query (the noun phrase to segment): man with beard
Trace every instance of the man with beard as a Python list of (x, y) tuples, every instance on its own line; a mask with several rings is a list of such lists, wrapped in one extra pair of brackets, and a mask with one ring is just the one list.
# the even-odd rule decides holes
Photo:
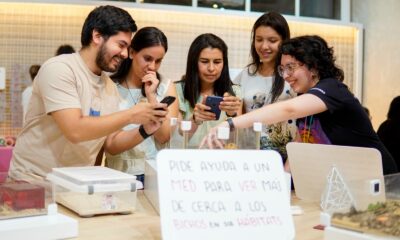
[[(133, 32), (137, 30), (135, 22), (126, 10), (111, 6), (100, 6), (91, 11), (86, 19), (82, 29), (81, 38), (82, 48), (78, 53), (57, 56), (50, 59), (43, 64), (35, 80), (31, 99), (28, 109), (24, 126), (18, 137), (11, 164), (10, 175), (15, 178), (29, 178), (44, 177), (54, 167), (81, 166), (89, 166), (94, 164), (96, 157), (107, 136), (112, 136), (118, 143), (123, 144), (135, 138), (151, 135), (155, 128), (165, 117), (167, 113), (166, 104), (156, 103), (141, 103), (127, 110), (117, 112), (120, 101), (117, 88), (105, 72), (115, 72), (119, 67), (123, 59), (128, 58), (128, 48), (131, 42)], [(120, 131), (127, 124), (143, 124), (142, 130)]]

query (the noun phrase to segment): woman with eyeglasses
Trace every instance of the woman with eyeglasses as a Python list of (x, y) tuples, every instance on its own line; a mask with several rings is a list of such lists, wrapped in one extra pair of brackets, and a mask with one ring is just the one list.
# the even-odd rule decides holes
[[(284, 79), (277, 74), (275, 63), (280, 45), (285, 40), (290, 39), (290, 32), (288, 24), (284, 17), (280, 14), (275, 12), (270, 12), (262, 15), (257, 19), (252, 28), (251, 45), (251, 63), (232, 81), (240, 85), (244, 102), (243, 107), (243, 112), (250, 112), (272, 103), (288, 99), (295, 97), (295, 93), (290, 90), (289, 84), (285, 83)], [(286, 144), (295, 139), (297, 127), (294, 120), (290, 119), (276, 124), (264, 125), (261, 135), (260, 142), (260, 148), (278, 151), (281, 155), (284, 162), (287, 160)]]
[[(243, 128), (251, 126), (255, 122), (262, 122), (266, 124), (271, 124), (293, 118), (298, 119), (298, 127), (301, 133), (302, 142), (312, 142), (338, 145), (376, 148), (382, 154), (383, 174), (397, 173), (398, 169), (392, 157), (377, 136), (367, 115), (360, 103), (343, 83), (344, 75), (343, 71), (335, 65), (335, 59), (332, 48), (328, 46), (325, 40), (318, 36), (301, 36), (283, 42), (277, 57), (278, 72), (299, 96), (288, 100), (268, 105), (246, 114), (230, 119), (220, 124), (219, 126), (234, 128)], [(218, 128), (213, 128), (202, 142), (210, 147), (221, 146), (215, 135)]]

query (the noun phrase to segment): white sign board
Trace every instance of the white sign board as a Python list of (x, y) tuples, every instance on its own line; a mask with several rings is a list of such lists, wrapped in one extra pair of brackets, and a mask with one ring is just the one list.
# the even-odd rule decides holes
[(288, 193), (281, 158), (277, 152), (271, 151), (247, 150), (162, 150), (157, 157), (157, 163), (159, 198), (162, 233), (162, 240), (218, 240), (222, 239), (237, 240), (294, 239), (294, 227), (290, 209)]

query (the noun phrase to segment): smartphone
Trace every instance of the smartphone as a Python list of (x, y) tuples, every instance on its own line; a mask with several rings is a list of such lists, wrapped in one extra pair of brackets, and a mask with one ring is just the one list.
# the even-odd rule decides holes
[(217, 96), (207, 96), (205, 104), (210, 107), (211, 107), (211, 110), (208, 110), (212, 112), (216, 115), (216, 119), (217, 121), (220, 117), (221, 111), (219, 107), (220, 103), (223, 99), (223, 97)]
[[(160, 102), (161, 103), (166, 103), (167, 105), (168, 106), (169, 106), (174, 102), (176, 98), (173, 96), (167, 96), (163, 98)], [(157, 110), (163, 110), (162, 108), (158, 108)]]

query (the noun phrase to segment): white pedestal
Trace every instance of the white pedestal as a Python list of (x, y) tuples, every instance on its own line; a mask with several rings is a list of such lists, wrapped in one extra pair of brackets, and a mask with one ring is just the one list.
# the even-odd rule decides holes
[(330, 214), (325, 212), (321, 212), (320, 215), (320, 221), (321, 225), (326, 226), (324, 227), (329, 227), (331, 224), (331, 216)]
[(154, 160), (147, 160), (145, 163), (145, 181), (144, 194), (149, 201), (157, 212), (159, 213), (159, 200), (158, 193), (157, 172), (157, 168), (156, 161)]
[(78, 236), (78, 224), (77, 220), (71, 218), (58, 213), (53, 214), (41, 216), (25, 217), (3, 220), (0, 221), (0, 233), (1, 239), (13, 240), (24, 240), (28, 239), (33, 240), (61, 239), (72, 238)]
[(369, 234), (366, 234), (353, 231), (337, 228), (330, 226), (332, 227), (326, 227), (324, 233), (324, 239), (327, 240), (393, 240), (397, 239), (398, 240), (400, 238), (393, 237), (381, 236)]

